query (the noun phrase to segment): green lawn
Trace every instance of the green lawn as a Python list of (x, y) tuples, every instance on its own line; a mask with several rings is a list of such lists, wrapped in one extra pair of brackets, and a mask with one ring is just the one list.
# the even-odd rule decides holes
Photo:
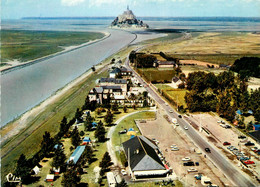
[(187, 106), (184, 98), (187, 91), (188, 90), (182, 89), (175, 89), (167, 85), (163, 84), (154, 84), (157, 88), (163, 91), (164, 93), (165, 94), (171, 98), (173, 98), (171, 99), (178, 103), (178, 107), (179, 106), (183, 105), (185, 109)]
[(34, 31), (12, 30), (1, 30), (1, 48), (2, 62), (7, 62), (5, 61), (17, 59), (22, 62), (31, 60), (52, 54), (56, 52), (62, 51), (63, 49), (62, 47), (68, 46), (79, 45), (86, 42), (104, 37), (103, 33), (88, 32), (84, 32), (54, 31)]
[[(112, 143), (114, 148), (118, 147), (116, 146), (121, 146), (121, 142), (122, 143), (126, 141), (130, 138), (130, 135), (124, 134), (120, 134), (119, 136), (119, 131), (126, 129), (132, 128), (137, 132), (136, 135), (141, 135), (141, 134), (134, 121), (134, 119), (151, 119), (155, 118), (155, 112), (145, 111), (143, 112), (137, 113), (129, 116), (127, 117), (117, 125), (113, 134), (112, 139)], [(117, 159), (120, 160), (119, 152), (116, 152)], [(130, 114), (130, 111), (129, 112)]]
[(150, 82), (150, 81), (163, 82), (166, 80), (171, 82), (172, 78), (173, 77), (174, 77), (176, 73), (175, 72), (173, 69), (173, 68), (162, 69), (152, 68), (139, 68), (138, 70), (139, 74), (143, 76), (146, 80)]

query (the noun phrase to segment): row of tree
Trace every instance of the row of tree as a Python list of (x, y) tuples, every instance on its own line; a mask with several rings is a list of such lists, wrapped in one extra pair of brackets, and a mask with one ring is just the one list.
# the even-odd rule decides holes
[(248, 88), (247, 80), (243, 77), (239, 76), (235, 76), (231, 71), (226, 71), (216, 75), (213, 73), (207, 73), (199, 71), (200, 72), (194, 72), (189, 74), (186, 80), (186, 86), (189, 91), (185, 96), (185, 100), (187, 104), (188, 109), (192, 112), (201, 111), (205, 112), (208, 111), (215, 111), (219, 114), (227, 119), (227, 120), (232, 121), (234, 118), (236, 109), (239, 109), (245, 112), (249, 110), (253, 110), (255, 119), (259, 121), (259, 109), (260, 99), (259, 95), (260, 89), (253, 91), (249, 92), (247, 88)]

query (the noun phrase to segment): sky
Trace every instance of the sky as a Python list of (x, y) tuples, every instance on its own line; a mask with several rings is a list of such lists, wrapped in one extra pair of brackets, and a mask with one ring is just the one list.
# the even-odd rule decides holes
[(122, 13), (128, 5), (137, 17), (139, 16), (164, 17), (210, 17), (221, 16), (242, 17), (260, 17), (260, 0), (1, 0), (1, 19), (18, 19), (24, 17), (84, 17), (107, 16), (116, 16)]

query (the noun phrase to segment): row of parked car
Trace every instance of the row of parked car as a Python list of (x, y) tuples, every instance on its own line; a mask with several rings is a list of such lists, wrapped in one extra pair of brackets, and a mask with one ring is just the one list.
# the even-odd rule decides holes
[(250, 158), (246, 156), (243, 152), (241, 152), (234, 146), (231, 145), (226, 148), (229, 149), (235, 156), (236, 154), (237, 159), (243, 162), (243, 163), (248, 165), (249, 164), (255, 164), (254, 161), (249, 160)]

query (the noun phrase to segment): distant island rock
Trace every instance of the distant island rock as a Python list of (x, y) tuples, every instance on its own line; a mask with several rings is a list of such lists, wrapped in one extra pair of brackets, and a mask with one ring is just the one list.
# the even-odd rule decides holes
[(127, 5), (127, 10), (121, 15), (120, 15), (111, 23), (111, 27), (114, 28), (122, 28), (139, 29), (146, 29), (150, 27), (142, 21), (137, 19), (135, 15), (133, 13), (129, 8)]

